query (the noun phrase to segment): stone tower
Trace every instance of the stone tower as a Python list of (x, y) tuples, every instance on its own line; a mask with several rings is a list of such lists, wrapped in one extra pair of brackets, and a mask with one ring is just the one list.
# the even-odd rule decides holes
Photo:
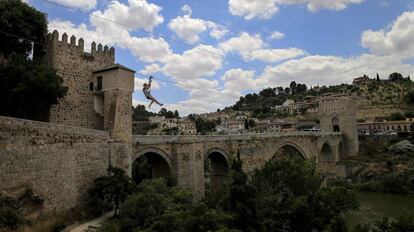
[(335, 132), (339, 132), (343, 133), (343, 140), (338, 149), (339, 149), (340, 158), (348, 156), (353, 156), (357, 154), (359, 147), (358, 135), (357, 131), (356, 122), (356, 102), (353, 96), (347, 95), (337, 95), (335, 96), (329, 96), (323, 97), (319, 100), (319, 104), (318, 111), (319, 116), (321, 133)]
[(84, 51), (84, 41), (81, 37), (77, 42), (75, 36), (71, 36), (68, 43), (68, 36), (65, 32), (59, 41), (59, 32), (56, 30), (48, 34), (47, 43), (47, 51), (45, 57), (45, 62), (56, 69), (58, 75), (63, 78), (63, 85), (68, 87), (68, 91), (65, 97), (59, 100), (58, 104), (51, 106), (49, 121), (52, 123), (64, 124), (74, 126), (111, 131), (113, 136), (118, 137), (123, 140), (129, 141), (132, 133), (132, 94), (134, 86), (134, 71), (115, 63), (115, 50), (113, 47), (109, 48), (100, 44), (97, 47), (95, 41), (91, 45), (91, 52), (89, 53)]

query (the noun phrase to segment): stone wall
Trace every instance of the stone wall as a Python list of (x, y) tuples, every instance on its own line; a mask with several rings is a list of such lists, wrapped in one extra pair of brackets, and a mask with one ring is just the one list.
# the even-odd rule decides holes
[(101, 116), (94, 111), (94, 91), (90, 89), (90, 84), (94, 82), (92, 71), (98, 68), (114, 64), (115, 58), (115, 50), (106, 46), (103, 49), (100, 43), (97, 49), (95, 43), (91, 44), (91, 53), (84, 52), (84, 43), (82, 38), (78, 40), (78, 44), (76, 44), (76, 38), (72, 35), (68, 43), (68, 35), (64, 33), (59, 41), (59, 33), (56, 31), (48, 35), (48, 48), (45, 56), (45, 60), (48, 65), (55, 68), (59, 76), (63, 78), (63, 85), (68, 87), (68, 91), (66, 96), (59, 100), (58, 104), (52, 106), (50, 114), (49, 122), (96, 129), (103, 129), (103, 120)]
[(97, 177), (105, 174), (109, 163), (127, 169), (130, 162), (131, 147), (111, 139), (108, 132), (82, 128), (4, 117), (0, 117), (0, 192), (9, 194), (19, 192), (28, 187), (33, 189), (35, 193), (44, 199), (44, 208), (49, 209), (65, 209), (76, 206), (90, 187), (93, 180)]

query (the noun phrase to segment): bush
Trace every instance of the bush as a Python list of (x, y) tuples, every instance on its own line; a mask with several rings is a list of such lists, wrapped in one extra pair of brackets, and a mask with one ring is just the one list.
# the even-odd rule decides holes
[(120, 211), (120, 223), (123, 231), (201, 231), (216, 231), (221, 229), (226, 230), (232, 218), (230, 215), (218, 210), (208, 208), (207, 205), (201, 202), (194, 202), (193, 197), (191, 193), (178, 187), (169, 188), (164, 179), (156, 179), (154, 180), (144, 180), (138, 187), (138, 192), (130, 196), (122, 205)]
[(259, 222), (264, 231), (323, 231), (329, 228), (342, 228), (345, 226), (341, 215), (347, 211), (358, 207), (358, 203), (354, 194), (345, 188), (339, 187), (321, 188), (323, 178), (317, 171), (315, 162), (306, 161), (291, 159), (282, 159), (280, 160), (273, 160), (266, 162), (262, 169), (256, 171), (253, 177), (253, 182), (257, 189), (258, 193), (258, 214)]
[(121, 169), (109, 165), (108, 170), (108, 175), (100, 177), (94, 180), (94, 184), (92, 188), (89, 192), (89, 203), (92, 207), (93, 213), (100, 214), (113, 208), (114, 208), (114, 216), (116, 216), (118, 211), (119, 205), (124, 202), (128, 195), (136, 190), (136, 186), (131, 178), (124, 173), (126, 172)]
[(361, 225), (361, 224), (357, 225), (356, 230), (355, 228), (354, 232), (409, 232), (414, 231), (414, 215), (412, 214), (405, 214), (399, 216), (394, 219), (395, 218), (384, 218), (374, 221), (374, 223), (369, 223)]

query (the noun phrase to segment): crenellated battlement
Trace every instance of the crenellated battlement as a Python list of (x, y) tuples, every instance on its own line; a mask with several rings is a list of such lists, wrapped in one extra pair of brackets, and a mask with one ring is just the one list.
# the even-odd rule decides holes
[(324, 97), (320, 99), (319, 99), (318, 103), (319, 107), (319, 113), (322, 114), (340, 113), (341, 114), (353, 113), (354, 110), (355, 112), (355, 100), (353, 96), (347, 95), (337, 95), (339, 96), (334, 96)]
[(96, 42), (92, 42), (90, 46), (91, 47), (90, 52), (85, 52), (84, 46), (85, 46), (83, 37), (78, 39), (78, 41), (74, 35), (73, 35), (69, 38), (67, 32), (63, 33), (60, 37), (58, 30), (54, 30), (52, 33), (48, 33), (47, 35), (47, 39), (48, 43), (52, 48), (61, 47), (63, 46), (67, 48), (71, 48), (77, 51), (83, 52), (87, 55), (100, 56), (106, 56), (111, 59), (115, 60), (115, 51), (114, 47), (110, 47), (110, 48), (106, 45), (104, 45), (100, 44), (96, 45)]

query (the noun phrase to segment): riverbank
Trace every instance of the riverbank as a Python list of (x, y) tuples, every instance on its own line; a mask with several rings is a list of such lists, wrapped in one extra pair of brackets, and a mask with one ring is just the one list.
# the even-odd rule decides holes
[(346, 166), (347, 172), (347, 183), (354, 189), (361, 191), (377, 192), (397, 194), (407, 195), (414, 194), (414, 150), (413, 137), (405, 135), (406, 136), (386, 139), (379, 136), (375, 136), (369, 137), (365, 136), (360, 138), (360, 147), (358, 155), (354, 157), (350, 157), (340, 162)]
[(360, 207), (358, 210), (347, 213), (345, 217), (347, 225), (349, 231), (353, 231), (355, 227), (359, 224), (364, 224), (369, 223), (384, 217), (391, 217), (395, 218), (404, 214), (414, 214), (414, 197), (412, 196), (380, 193), (366, 192), (357, 192), (356, 196), (360, 203)]

